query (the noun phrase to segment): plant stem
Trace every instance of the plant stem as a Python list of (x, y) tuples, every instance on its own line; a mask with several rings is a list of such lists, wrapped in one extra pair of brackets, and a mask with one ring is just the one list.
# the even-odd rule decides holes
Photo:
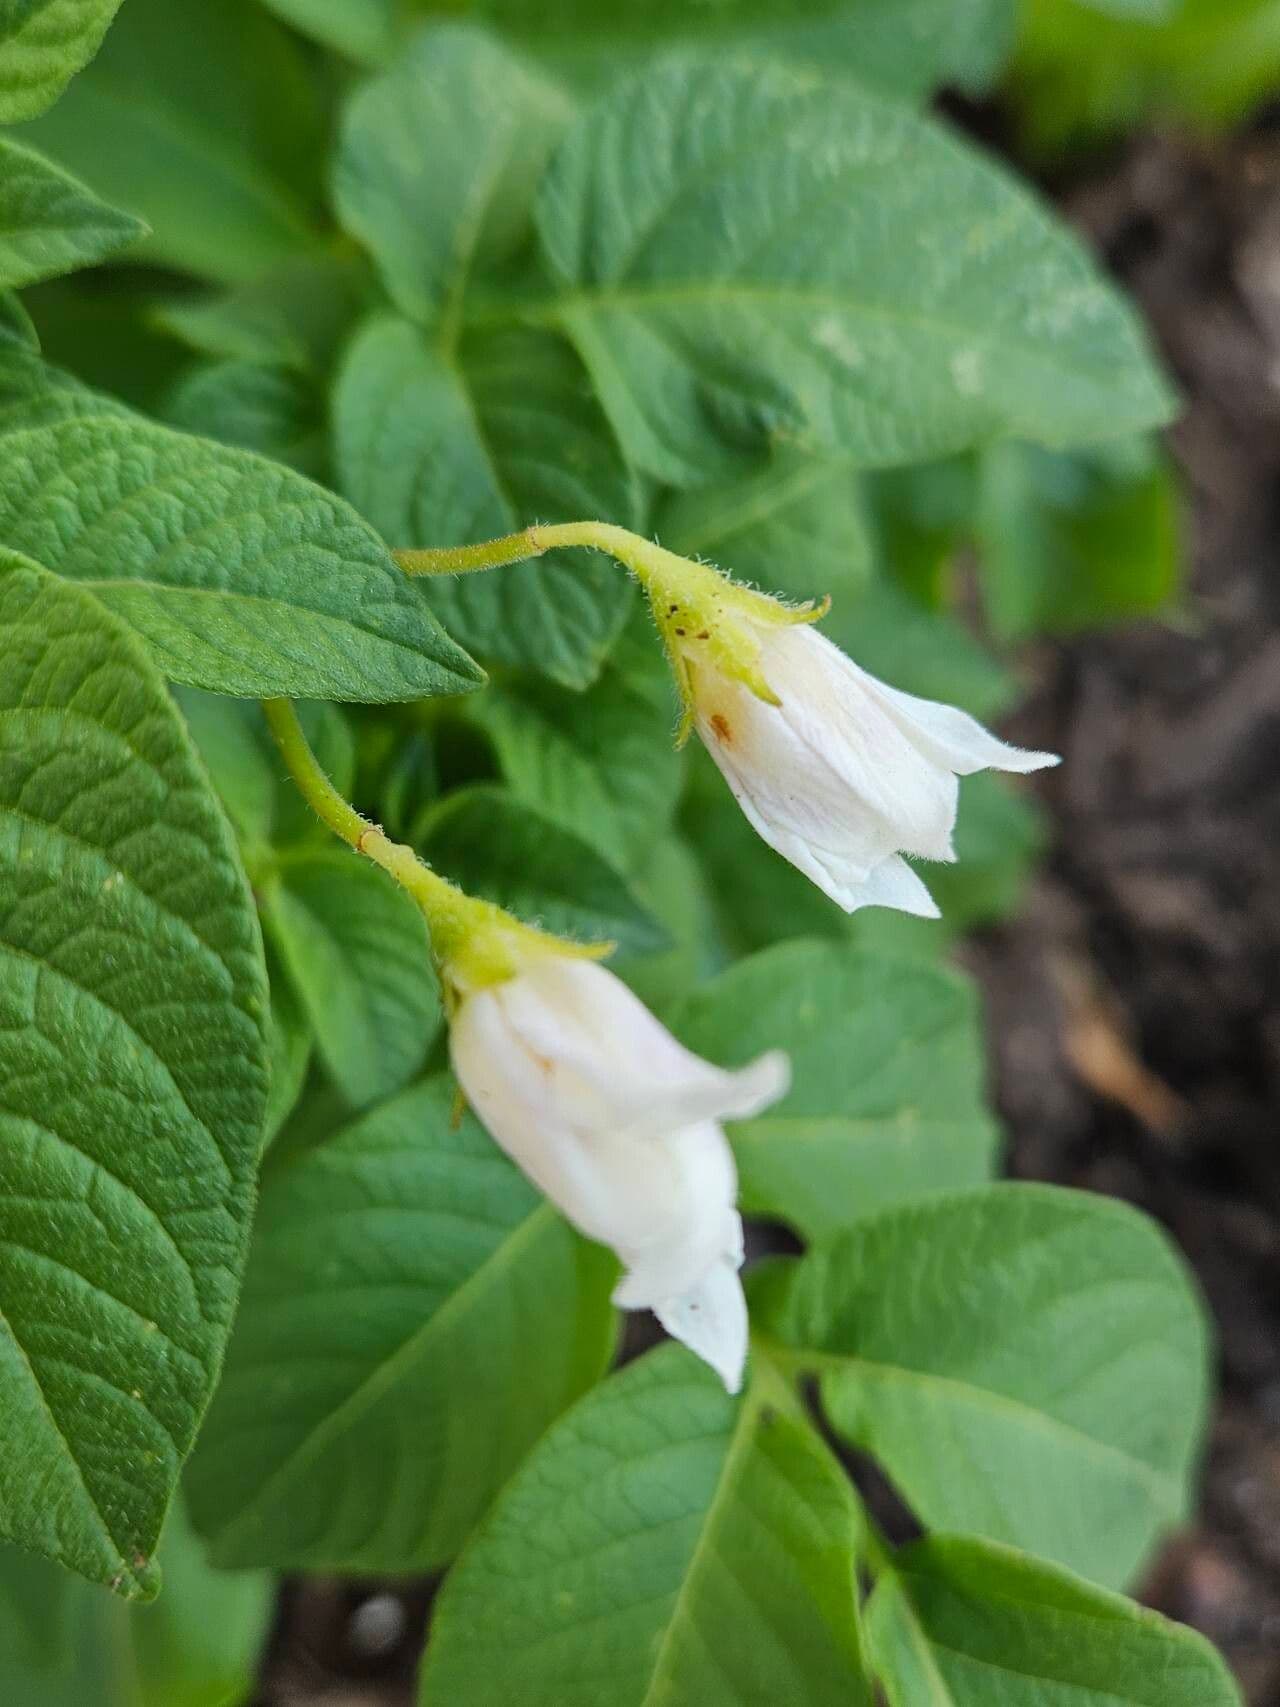
[(394, 551), (393, 557), (408, 575), (456, 574), (489, 569), (537, 557), (553, 549), (583, 547), (603, 551), (624, 565), (647, 589), (655, 578), (673, 572), (684, 579), (698, 567), (631, 531), (609, 523), (586, 521), (532, 526), (494, 540), (463, 546)]
[(479, 915), (495, 911), (487, 903), (477, 902), (428, 867), (409, 846), (391, 841), (380, 828), (363, 818), (336, 789), (314, 755), (291, 700), (273, 699), (262, 702), (267, 722), (293, 780), (318, 817), (348, 845), (377, 864), (407, 891), (426, 917), (437, 960), (448, 961), (474, 929)]

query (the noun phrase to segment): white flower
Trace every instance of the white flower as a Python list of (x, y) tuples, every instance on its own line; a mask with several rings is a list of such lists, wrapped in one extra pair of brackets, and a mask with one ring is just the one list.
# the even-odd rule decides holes
[(719, 1121), (749, 1115), (785, 1094), (789, 1076), (786, 1057), (774, 1051), (737, 1072), (723, 1071), (687, 1051), (616, 977), (594, 962), (552, 953), (531, 956), (517, 975), (463, 994), (451, 1026), (451, 1055), (459, 1082), (472, 1107), (502, 1148), (584, 1234), (615, 1249), (626, 1270), (613, 1299), (627, 1309), (651, 1308), (667, 1330), (717, 1370), (731, 1392), (740, 1386), (747, 1345), (747, 1312), (738, 1273), (743, 1254), (734, 1159)]
[(959, 777), (989, 768), (1022, 773), (1058, 763), (1057, 756), (1019, 749), (1000, 741), (964, 712), (892, 689), (863, 670), (810, 625), (753, 625), (758, 643), (758, 673), (778, 703), (767, 703), (749, 684), (685, 649), (693, 713), (700, 735), (755, 830), (847, 912), (869, 905), (889, 906), (925, 917), (939, 916), (925, 884), (900, 855), (951, 862)]

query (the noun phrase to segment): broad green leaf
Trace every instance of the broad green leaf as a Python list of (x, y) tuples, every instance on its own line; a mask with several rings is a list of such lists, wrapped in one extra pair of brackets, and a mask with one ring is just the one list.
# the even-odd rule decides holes
[(822, 1707), (870, 1707), (855, 1623), (855, 1513), (852, 1489), (809, 1426), (755, 1390), (736, 1403), (684, 1349), (670, 1344), (633, 1363), (586, 1398), (555, 1426), (507, 1488), (447, 1580), (435, 1612), (421, 1688), (421, 1707), (485, 1707), (508, 1697), (524, 1707), (657, 1707), (661, 1704), (736, 1707), (765, 1702)]
[[(6, 477), (0, 492), (0, 537), (65, 577), (84, 583), (141, 634), (170, 679), (224, 693), (257, 696), (291, 695), (375, 702), (469, 689), (479, 672), (442, 631), (374, 533), (340, 500), (284, 468), (252, 455), (143, 421), (16, 353), (0, 355), (0, 430)], [(5, 406), (4, 378), (12, 379), (15, 401)]]
[(438, 1567), (451, 1558), (497, 1491), (552, 1419), (602, 1373), (613, 1348), (612, 1260), (570, 1232), (470, 1116), (455, 1119), (450, 1078), (419, 1084), (266, 1179), (251, 1260), (227, 1369), (188, 1475), (193, 1513), (218, 1562), (397, 1572)]
[(492, 741), (504, 779), (514, 794), (591, 843), (622, 871), (634, 871), (671, 824), (684, 770), (674, 744), (676, 709), (669, 668), (646, 607), (638, 600), (626, 630), (609, 655), (596, 683), (579, 695), (535, 679), (506, 681), (467, 701), (465, 713)]
[(292, 259), (245, 283), (218, 294), (192, 300), (187, 297), (162, 304), (151, 311), (154, 322), (205, 355), (274, 365), (325, 377), (370, 293), (371, 281), (366, 264), (357, 257), (320, 253)]
[(303, 1090), (312, 1056), (313, 1035), (312, 1028), (277, 952), (267, 943), (266, 960), (270, 989), (268, 1036), (269, 1086), (263, 1136), (264, 1146), (272, 1142), (297, 1104)]
[(537, 217), (545, 254), (560, 293), (543, 309), (575, 339), (626, 448), (649, 471), (675, 484), (696, 483), (746, 447), (792, 438), (871, 467), (913, 462), (1002, 435), (1064, 445), (1160, 423), (1171, 414), (1171, 396), (1153, 363), (1137, 316), (1102, 278), (1077, 240), (1006, 174), (936, 123), (851, 83), (772, 66), (690, 56), (670, 61), (621, 87), (569, 131), (540, 190)]
[(1177, 14), (1184, 0), (1078, 0), (1084, 8), (1114, 18), (1129, 19), (1148, 24), (1161, 23)]
[(857, 474), (845, 464), (782, 449), (740, 479), (671, 494), (655, 519), (657, 538), (679, 554), (712, 560), (731, 573), (766, 590), (802, 600), (830, 595), (839, 604), (865, 591), (873, 563), (873, 544)]
[(634, 957), (623, 952), (610, 964), (652, 1010), (664, 1012), (725, 965), (727, 958), (706, 876), (685, 838), (673, 833), (658, 843), (633, 881), (641, 902), (650, 908), (672, 941), (669, 949)]
[(69, 79), (87, 63), (96, 51), (120, 4), (120, 0), (0, 0), (0, 123), (11, 124), (37, 116), (56, 100)]
[(868, 1604), (865, 1627), (869, 1659), (883, 1684), (890, 1707), (986, 1707), (998, 1700), (1002, 1707), (1239, 1707), (1241, 1696), (1221, 1658), (1201, 1636), (1059, 1569), (1008, 1549), (970, 1538), (933, 1536), (898, 1554), (892, 1572), (880, 1580)]
[(153, 1553), (173, 1487), (216, 1379), (238, 1292), (267, 1087), (263, 1030), (267, 997), (256, 917), (228, 829), (166, 688), (129, 631), (90, 596), (9, 553), (0, 576), (0, 1069), (4, 1108), (0, 1118), (0, 1399), (8, 1444), (0, 1474), (0, 1533), (132, 1597), (155, 1592)]
[(274, 824), (282, 761), (272, 758), (274, 750), (259, 706), (189, 689), (178, 689), (175, 695), (219, 796), (242, 844), (254, 851), (274, 839)]
[[(452, 357), (427, 333), (396, 317), (372, 319), (352, 345), (334, 395), (335, 453), (340, 489), (395, 547), (454, 544), (497, 536), (542, 519), (594, 517), (635, 525), (639, 497), (579, 363), (567, 345), (551, 334), (519, 331), (466, 338)], [(566, 686), (581, 689), (595, 678), (626, 617), (633, 593), (622, 570), (599, 553), (552, 552), (530, 562), (488, 572), (419, 583), (424, 597), (457, 640), (484, 657), (537, 671)]]
[(360, 63), (376, 64), (389, 56), (396, 38), (396, 22), (400, 9), (398, 0), (262, 0), (266, 5), (282, 19), (316, 40)]
[(327, 402), (315, 381), (290, 369), (251, 361), (229, 360), (199, 365), (189, 372), (170, 395), (164, 413), (170, 423), (187, 431), (255, 452), (320, 482), (327, 481), (329, 460)]
[(1280, 4), (1275, 0), (1182, 0), (1162, 20), (1123, 14), (1120, 3), (1108, 5), (1109, 17), (1088, 0), (1030, 0), (1024, 11), (1011, 91), (1029, 144), (1048, 151), (1097, 140), (1146, 123), (1196, 122), (1221, 127), (1237, 124), (1272, 95), (1280, 68)]
[(590, 0), (560, 0), (551, 7), (537, 0), (480, 0), (477, 11), (559, 62), (596, 77), (665, 43), (716, 43), (731, 49), (744, 46), (762, 54), (828, 70), (834, 65), (865, 81), (899, 95), (922, 97), (936, 84), (952, 80), (980, 88), (990, 81), (1012, 42), (1015, 10), (1011, 0), (795, 0), (783, 7), (774, 0), (721, 0), (717, 5), (690, 6), (686, 0), (616, 0), (606, 8)]
[(493, 900), (525, 919), (555, 933), (590, 942), (610, 941), (639, 954), (667, 946), (662, 926), (640, 902), (622, 873), (584, 838), (504, 788), (480, 783), (459, 790), (428, 809), (415, 827), (412, 839), (431, 864), (471, 893)]
[(264, 916), (309, 1019), (320, 1054), (352, 1106), (358, 1108), (401, 1089), (421, 1067), (442, 1018), (424, 916), (404, 892), (372, 864), (337, 846), (290, 853), (280, 859), (275, 877), (262, 892)]
[(40, 347), (39, 336), (29, 313), (19, 297), (12, 291), (0, 288), (0, 342), (7, 340), (28, 351), (38, 352)]
[(473, 275), (492, 271), (528, 238), (534, 189), (571, 109), (562, 93), (484, 32), (456, 24), (421, 30), (390, 69), (358, 89), (346, 111), (334, 169), (334, 201), (341, 223), (371, 252), (398, 307), (413, 319), (456, 321)]
[(692, 1050), (726, 1066), (739, 1066), (771, 1047), (786, 1049), (792, 1064), (792, 1089), (781, 1102), (729, 1128), (739, 1166), (743, 1207), (751, 1212), (785, 1220), (810, 1240), (825, 1238), (868, 1214), (905, 1199), (982, 1182), (991, 1176), (998, 1134), (983, 1100), (983, 1042), (975, 994), (967, 982), (947, 969), (874, 955), (845, 944), (794, 941), (742, 961), (684, 1002), (672, 1017), (675, 1031)]
[(1152, 1222), (1118, 1201), (1048, 1187), (1009, 1184), (889, 1209), (851, 1229), (763, 1287), (756, 1320), (793, 1349), (798, 1363), (820, 1372), (824, 1407), (838, 1433), (875, 1456), (922, 1521), (931, 1528), (969, 1531), (1040, 1554), (1107, 1585), (1122, 1585), (1145, 1560), (1156, 1537), (1183, 1514), (1206, 1405), (1206, 1331), (1201, 1305), (1182, 1262)]
[(93, 272), (69, 275), (40, 284), (24, 294), (24, 303), (39, 328), (39, 341), (32, 348), (42, 349), (48, 362), (75, 375), (80, 382), (146, 414), (158, 414), (189, 359), (188, 352), (153, 323), (146, 301), (131, 288), (118, 288), (119, 280), (108, 283)]
[(270, 1627), (274, 1597), (274, 1580), (264, 1573), (229, 1573), (212, 1570), (180, 1499), (173, 1504), (157, 1556), (163, 1577), (163, 1593), (153, 1605), (137, 1609), (131, 1614), (130, 1631), (139, 1692), (137, 1707), (239, 1707), (253, 1687), (260, 1656)]
[(982, 458), (976, 522), (985, 603), (996, 633), (1013, 641), (1040, 632), (1058, 632), (1152, 612), (1167, 602), (1176, 589), (1183, 556), (1176, 485), (1171, 465), (1150, 442), (1119, 443), (1089, 452), (1052, 453), (1031, 445), (1009, 443), (991, 447)]
[(0, 286), (25, 287), (40, 280), (93, 265), (145, 235), (146, 228), (140, 221), (105, 204), (86, 186), (34, 151), (0, 136)]
[[(0, 1686), (21, 1673), (47, 1675), (69, 1667), (77, 1628), (81, 1585), (69, 1572), (18, 1547), (0, 1543)], [(15, 1701), (15, 1707), (26, 1707), (16, 1689), (4, 1698)]]
[(175, 0), (129, 0), (96, 59), (53, 109), (31, 126), (28, 136), (110, 200), (145, 219), (152, 229), (139, 254), (222, 281), (245, 280), (315, 242), (324, 142), (323, 115), (315, 83), (299, 45), (252, 0), (181, 0), (180, 23), (174, 19)]

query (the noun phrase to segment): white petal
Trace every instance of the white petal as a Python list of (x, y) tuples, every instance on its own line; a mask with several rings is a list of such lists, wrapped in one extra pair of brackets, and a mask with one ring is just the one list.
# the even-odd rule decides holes
[(999, 739), (968, 714), (955, 707), (910, 695), (876, 680), (877, 691), (893, 717), (923, 751), (961, 777), (986, 769), (1023, 773), (1060, 764), (1059, 755), (1018, 748)]
[(871, 679), (820, 635), (807, 627), (774, 631), (765, 638), (764, 669), (782, 704), (773, 708), (717, 672), (696, 671), (694, 679), (698, 731), (752, 823), (765, 840), (826, 888), (824, 881), (803, 859), (804, 848), (819, 848), (857, 882), (891, 854), (902, 850), (933, 858), (950, 858), (958, 788), (951, 772), (920, 752), (877, 696)]
[[(785, 1056), (774, 1053), (735, 1073), (724, 1072), (686, 1051), (603, 969), (576, 963), (572, 978), (546, 977), (540, 963), (510, 980), (464, 997), (451, 1025), (450, 1050), (460, 1084), (481, 1120), (502, 1147), (582, 1233), (615, 1249), (628, 1271), (618, 1301), (632, 1308), (682, 1294), (740, 1239), (733, 1155), (717, 1115), (747, 1115), (783, 1093), (789, 1075)], [(599, 1030), (600, 1014), (622, 1016), (616, 1033)], [(585, 992), (600, 997), (595, 1004), (581, 1000)]]
[(535, 1063), (551, 1063), (546, 1075), (559, 1081), (565, 1099), (573, 1099), (578, 1122), (611, 1126), (619, 1135), (659, 1135), (705, 1120), (743, 1118), (785, 1093), (790, 1071), (785, 1057), (776, 1051), (737, 1071), (725, 1071), (687, 1051), (620, 980), (595, 962), (550, 955), (501, 988), (500, 997), (512, 1030)]
[(845, 910), (851, 912), (865, 906), (882, 906), (897, 909), (918, 917), (933, 919), (941, 917), (940, 910), (919, 875), (899, 856), (895, 855), (878, 866), (852, 895)]
[(736, 1268), (726, 1259), (715, 1263), (689, 1291), (655, 1305), (653, 1310), (664, 1328), (717, 1372), (729, 1393), (737, 1393), (741, 1386), (748, 1341), (748, 1317), (743, 1291)]

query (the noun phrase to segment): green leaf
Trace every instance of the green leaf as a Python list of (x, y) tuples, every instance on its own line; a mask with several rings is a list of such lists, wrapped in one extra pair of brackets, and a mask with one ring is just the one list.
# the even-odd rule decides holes
[(153, 231), (138, 252), (155, 261), (223, 281), (247, 279), (315, 242), (325, 138), (321, 103), (301, 49), (253, 0), (181, 0), (181, 26), (175, 24), (174, 0), (129, 0), (97, 59), (54, 108), (31, 127), (29, 137), (111, 200), (144, 218)]
[(414, 829), (413, 840), (431, 864), (471, 893), (494, 901), (551, 932), (593, 942), (610, 941), (639, 954), (668, 946), (662, 926), (640, 902), (619, 870), (583, 838), (499, 786), (480, 784), (461, 788), (428, 809)]
[(372, 253), (394, 302), (411, 319), (455, 321), (473, 275), (490, 272), (528, 239), (534, 190), (571, 109), (562, 93), (484, 32), (456, 24), (421, 30), (390, 70), (362, 85), (346, 110), (334, 170), (334, 201), (340, 221)]
[(262, 0), (266, 5), (282, 19), (326, 46), (364, 64), (377, 64), (389, 56), (396, 38), (396, 21), (399, 10), (398, 0)]
[(636, 893), (665, 929), (672, 943), (666, 951), (639, 956), (620, 954), (611, 966), (650, 1008), (663, 1013), (697, 985), (723, 967), (726, 959), (706, 876), (686, 841), (673, 833), (659, 842), (635, 878)]
[[(0, 492), (0, 537), (62, 575), (87, 585), (146, 639), (162, 669), (174, 680), (224, 693), (262, 697), (285, 695), (378, 702), (467, 689), (479, 678), (474, 666), (441, 630), (377, 537), (343, 502), (284, 468), (252, 455), (142, 421), (110, 402), (78, 391), (31, 359), (0, 352), (0, 430), (6, 477)], [(10, 377), (18, 400), (6, 408), (2, 382)]]
[(1206, 1402), (1206, 1332), (1201, 1306), (1184, 1266), (1155, 1224), (1120, 1202), (1048, 1187), (1009, 1184), (890, 1209), (852, 1229), (763, 1287), (756, 1320), (820, 1373), (823, 1403), (838, 1433), (875, 1456), (922, 1521), (933, 1529), (966, 1530), (1036, 1552), (1109, 1585), (1121, 1585), (1140, 1567), (1156, 1538), (1186, 1510), (1188, 1479), (1200, 1437)]
[(266, 961), (270, 988), (270, 1006), (268, 1030), (269, 1087), (264, 1126), (264, 1146), (272, 1142), (297, 1104), (303, 1090), (311, 1060), (313, 1039), (312, 1028), (276, 951), (267, 943)]
[(1012, 87), (1021, 124), (1031, 145), (1045, 152), (1092, 142), (1147, 123), (1195, 122), (1225, 128), (1247, 118), (1273, 91), (1280, 68), (1280, 4), (1275, 0), (1181, 0), (1165, 20), (1126, 15), (1113, 3), (1108, 17), (1087, 0), (1029, 0), (1022, 22)]
[(662, 1702), (737, 1707), (750, 1702), (805, 1703), (807, 1707), (870, 1707), (854, 1616), (855, 1503), (847, 1480), (809, 1427), (755, 1391), (736, 1403), (684, 1349), (668, 1344), (621, 1371), (561, 1419), (504, 1493), (449, 1577), (437, 1605), (422, 1683), (421, 1707), (485, 1707), (508, 1695), (525, 1707), (644, 1707)]
[(979, 1014), (972, 986), (950, 970), (910, 961), (897, 961), (834, 943), (792, 942), (744, 960), (684, 1002), (671, 1018), (675, 1031), (692, 1050), (727, 1066), (739, 1066), (770, 1047), (786, 1049), (792, 1064), (792, 1089), (780, 1103), (729, 1128), (740, 1170), (742, 1204), (748, 1211), (785, 1220), (810, 1240), (827, 1238), (850, 1223), (904, 1199), (983, 1182), (991, 1176), (998, 1134), (983, 1100), (984, 1058)]
[(638, 602), (628, 625), (592, 687), (579, 695), (535, 679), (508, 680), (465, 702), (465, 714), (492, 741), (501, 771), (513, 794), (591, 843), (625, 873), (637, 869), (672, 822), (684, 769), (674, 748), (675, 698), (668, 666), (645, 606)]
[(286, 367), (307, 374), (326, 377), (369, 294), (371, 282), (366, 264), (357, 257), (322, 254), (300, 256), (226, 292), (192, 300), (186, 297), (153, 308), (152, 321), (205, 355)]
[(0, 289), (0, 342), (8, 340), (25, 350), (38, 353), (40, 348), (39, 336), (29, 313), (19, 297), (10, 290)]
[(171, 1509), (158, 1554), (165, 1590), (154, 1605), (136, 1609), (131, 1616), (132, 1644), (140, 1695), (137, 1707), (236, 1707), (252, 1688), (273, 1612), (274, 1582), (264, 1573), (225, 1573), (210, 1568), (202, 1545), (192, 1529), (181, 1499)]
[[(10, 1673), (39, 1673), (42, 1678), (69, 1666), (76, 1630), (80, 1583), (66, 1571), (17, 1547), (0, 1544), (0, 1685), (10, 1681)], [(20, 1702), (23, 1697), (15, 1692), (5, 1698)]]
[(0, 123), (9, 124), (32, 118), (53, 104), (70, 78), (93, 57), (118, 8), (121, 0), (0, 0)]
[(105, 204), (86, 186), (32, 150), (0, 136), (0, 286), (19, 287), (94, 264), (146, 235), (142, 222)]
[(1171, 465), (1153, 443), (1120, 441), (1092, 452), (1054, 453), (1016, 442), (992, 447), (982, 457), (977, 522), (981, 574), (987, 609), (997, 635), (1009, 641), (1150, 613), (1166, 603), (1177, 587), (1183, 555), (1177, 487)]
[[(548, 517), (597, 517), (634, 525), (638, 519), (638, 494), (573, 350), (551, 334), (519, 331), (467, 338), (452, 356), (408, 321), (384, 315), (370, 321), (350, 348), (334, 397), (335, 455), (341, 490), (395, 547), (459, 543), (497, 536)], [(556, 552), (490, 573), (438, 578), (420, 584), (432, 608), (463, 645), (494, 661), (533, 669), (568, 687), (583, 688), (593, 680), (626, 619), (633, 592), (622, 570), (599, 553)]]
[(217, 1375), (238, 1291), (266, 1093), (263, 956), (251, 899), (225, 822), (165, 687), (130, 633), (90, 596), (9, 553), (0, 577), (0, 1018), (0, 1153), (0, 1396), (8, 1447), (0, 1474), (0, 1533), (131, 1596), (155, 1592), (152, 1557), (166, 1508)]
[(219, 1562), (396, 1572), (439, 1567), (453, 1555), (493, 1496), (551, 1420), (603, 1372), (613, 1345), (612, 1258), (575, 1237), (470, 1116), (454, 1119), (452, 1081), (444, 1077), (416, 1086), (267, 1178), (241, 1309), (225, 1375), (188, 1475), (193, 1511)]
[(280, 861), (276, 878), (263, 893), (264, 917), (286, 965), (315, 1036), (319, 1052), (352, 1106), (358, 1108), (401, 1089), (420, 1068), (441, 1022), (440, 1002), (423, 915), (409, 897), (375, 866), (338, 847), (295, 853)]
[(730, 49), (743, 45), (772, 60), (783, 59), (828, 71), (833, 65), (892, 93), (920, 98), (944, 80), (980, 87), (990, 82), (1013, 40), (1014, 7), (1010, 0), (793, 0), (783, 8), (774, 0), (722, 0), (714, 6), (691, 6), (681, 0), (617, 0), (606, 9), (590, 0), (563, 0), (551, 9), (535, 0), (482, 0), (476, 10), (554, 59), (595, 78), (665, 43), (719, 44)]
[(38, 285), (25, 294), (24, 301), (41, 334), (36, 349), (43, 349), (46, 361), (75, 375), (79, 382), (147, 414), (158, 414), (188, 358), (184, 349), (152, 324), (144, 300), (118, 278), (105, 279), (93, 272), (70, 275)]
[(712, 559), (740, 579), (799, 600), (829, 596), (838, 603), (856, 598), (865, 591), (873, 566), (873, 544), (857, 473), (846, 464), (783, 449), (745, 475), (728, 482), (671, 494), (656, 516), (655, 531), (664, 544), (683, 555)]
[(841, 454), (867, 467), (913, 462), (1003, 434), (1063, 445), (1167, 420), (1173, 401), (1150, 356), (1138, 318), (1101, 277), (1077, 240), (1031, 201), (1024, 189), (940, 126), (856, 85), (774, 66), (692, 57), (672, 61), (621, 87), (570, 131), (538, 194), (538, 227), (561, 296), (545, 309), (577, 342), (630, 456), (661, 478), (683, 486), (724, 468), (731, 455), (780, 437)]
[(901, 1552), (869, 1600), (865, 1627), (869, 1658), (885, 1687), (890, 1707), (987, 1707), (997, 1698), (1003, 1707), (1239, 1707), (1241, 1697), (1222, 1660), (1202, 1637), (1112, 1593), (1099, 1590), (1064, 1571), (1007, 1549), (966, 1537), (931, 1537)]
[(327, 401), (313, 380), (287, 368), (232, 360), (199, 365), (190, 371), (169, 397), (164, 414), (173, 426), (263, 455), (317, 481), (325, 482), (328, 472), (328, 434)]

